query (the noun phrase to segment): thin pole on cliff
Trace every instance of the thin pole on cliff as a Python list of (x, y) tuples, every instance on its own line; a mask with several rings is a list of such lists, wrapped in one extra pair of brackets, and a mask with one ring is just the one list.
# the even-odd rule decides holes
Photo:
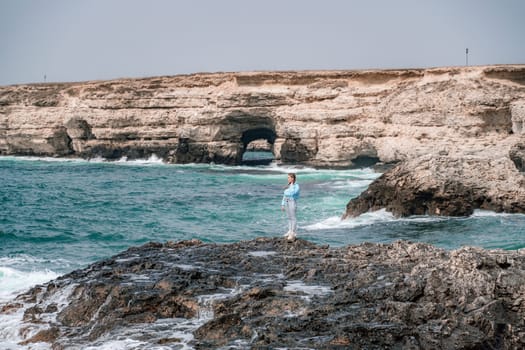
[(469, 51), (467, 47), (466, 49), (466, 66), (468, 66), (468, 51)]

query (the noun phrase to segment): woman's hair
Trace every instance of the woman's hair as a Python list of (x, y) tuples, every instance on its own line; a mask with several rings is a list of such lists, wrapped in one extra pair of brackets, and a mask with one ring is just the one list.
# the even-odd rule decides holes
[(296, 181), (296, 174), (294, 173), (288, 173), (288, 176), (292, 177), (294, 184)]

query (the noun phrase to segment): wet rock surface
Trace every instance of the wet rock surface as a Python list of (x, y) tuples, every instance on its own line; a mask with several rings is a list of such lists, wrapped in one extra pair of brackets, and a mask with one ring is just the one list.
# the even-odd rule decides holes
[(46, 342), (54, 349), (73, 349), (100, 345), (109, 340), (132, 339), (144, 348), (177, 349), (184, 345), (199, 349), (216, 348), (363, 349), (492, 349), (516, 349), (525, 347), (525, 252), (496, 250), (491, 251), (470, 247), (447, 251), (425, 244), (401, 241), (390, 244), (365, 244), (335, 248), (316, 245), (303, 240), (288, 242), (279, 238), (260, 238), (255, 240), (229, 244), (205, 244), (199, 241), (152, 243), (128, 250), (116, 256), (71, 273), (24, 293), (11, 303), (0, 306), (1, 313), (23, 312), (20, 343)]

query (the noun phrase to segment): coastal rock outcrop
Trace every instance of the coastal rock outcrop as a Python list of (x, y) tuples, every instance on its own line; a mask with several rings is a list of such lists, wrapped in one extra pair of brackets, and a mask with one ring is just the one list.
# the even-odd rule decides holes
[(298, 162), (315, 166), (348, 167), (358, 158), (369, 157), (385, 163), (401, 161), (448, 148), (477, 152), (494, 147), (510, 147), (517, 135), (521, 135), (525, 116), (525, 87), (523, 80), (525, 65), (397, 70), (216, 73), (75, 83), (57, 83), (5, 86), (0, 88), (0, 154), (118, 158), (148, 157), (153, 154), (167, 161), (178, 163), (193, 162), (210, 162), (239, 164), (243, 153), (254, 140), (269, 142), (276, 159), (283, 162)]
[(517, 166), (522, 166), (521, 148), (513, 148), (513, 157), (495, 157), (473, 155), (451, 156), (429, 155), (403, 162), (385, 173), (368, 187), (369, 188), (347, 204), (345, 217), (356, 216), (368, 211), (385, 208), (397, 216), (425, 215), (462, 216), (471, 215), (475, 209), (483, 209), (498, 212), (525, 213), (525, 178)]
[[(421, 181), (430, 177), (414, 171), (432, 172), (432, 165), (425, 169), (429, 154), (440, 165), (434, 169), (452, 176), (446, 181), (435, 178), (432, 183), (419, 183), (421, 193), (440, 188), (440, 193), (426, 197), (426, 208), (396, 210), (401, 214), (425, 212), (442, 215), (462, 215), (471, 209), (443, 210), (443, 205), (432, 200), (443, 201), (443, 194), (462, 188), (476, 198), (468, 205), (473, 208), (491, 202), (495, 208), (523, 212), (521, 206), (510, 203), (524, 201), (522, 187), (510, 187), (521, 183), (523, 166), (519, 145), (523, 143), (525, 115), (525, 65), (490, 66), (392, 70), (270, 72), (217, 73), (76, 83), (51, 83), (0, 87), (0, 155), (27, 155), (119, 159), (146, 158), (153, 155), (172, 163), (209, 162), (241, 165), (244, 152), (253, 148), (252, 142), (267, 143), (277, 162), (309, 165), (319, 167), (352, 167), (377, 163), (392, 165), (410, 161), (411, 166), (404, 164), (396, 172)], [(375, 208), (381, 202), (390, 207), (400, 206), (375, 190), (375, 200), (370, 199), (371, 193), (350, 206), (346, 216)], [(501, 178), (510, 176), (509, 184), (502, 195), (489, 189), (493, 181), (486, 176)], [(486, 191), (480, 196), (469, 180), (469, 174), (476, 174)], [(498, 165), (485, 176), (483, 168), (486, 163)], [(507, 165), (510, 160), (517, 166), (517, 172), (510, 172)], [(407, 184), (406, 191), (410, 190), (410, 181), (397, 181), (396, 186)], [(416, 200), (403, 206), (417, 206), (420, 200)]]
[(10, 303), (0, 306), (1, 314), (20, 316), (20, 344), (46, 342), (56, 349), (95, 347), (109, 341), (127, 341), (144, 348), (160, 347), (177, 349), (184, 345), (198, 349), (227, 347), (243, 348), (467, 349), (497, 348), (516, 349), (525, 347), (525, 254), (521, 251), (486, 250), (470, 247), (447, 251), (425, 244), (399, 241), (391, 244), (364, 244), (335, 248), (320, 246), (301, 240), (289, 242), (279, 238), (260, 238), (232, 244), (205, 244), (199, 241), (151, 243), (127, 251), (34, 288)]

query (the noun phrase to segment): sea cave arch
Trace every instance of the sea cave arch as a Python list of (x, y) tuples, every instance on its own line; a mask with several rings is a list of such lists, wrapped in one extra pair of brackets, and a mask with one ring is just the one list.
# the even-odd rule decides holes
[[(276, 158), (273, 150), (273, 146), (277, 136), (274, 130), (270, 128), (262, 127), (260, 128), (255, 128), (244, 131), (241, 137), (242, 147), (242, 159), (241, 163), (247, 165), (266, 165), (270, 163)], [(252, 142), (259, 142), (253, 149), (248, 148)]]

